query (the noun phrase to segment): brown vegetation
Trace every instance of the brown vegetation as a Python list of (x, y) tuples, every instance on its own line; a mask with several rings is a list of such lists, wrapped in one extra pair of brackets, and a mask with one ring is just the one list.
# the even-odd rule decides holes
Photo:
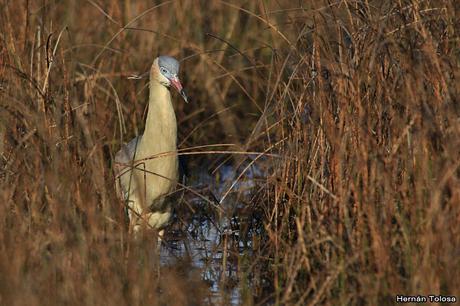
[[(237, 229), (249, 250), (224, 246), (222, 265), (235, 264), (240, 304), (315, 305), (392, 305), (396, 294), (439, 294), (460, 296), (460, 94), (459, 2), (455, 0), (399, 1), (192, 1), (69, 0), (17, 1), (0, 0), (0, 130), (2, 155), (0, 178), (0, 299), (1, 305), (193, 305), (230, 303), (224, 289), (233, 286), (222, 276), (221, 299), (211, 299), (209, 289), (196, 270), (183, 263), (162, 268), (160, 275), (151, 267), (156, 265), (154, 233), (136, 241), (127, 235), (124, 207), (115, 194), (111, 159), (122, 143), (143, 129), (147, 93), (144, 82), (128, 80), (129, 75), (146, 71), (157, 54), (168, 54), (183, 59), (181, 76), (192, 102), (186, 106), (175, 96), (181, 148), (228, 142), (234, 146), (203, 148), (208, 151), (262, 152), (266, 154), (213, 154), (191, 155), (191, 163), (231, 163), (240, 174), (250, 161), (268, 171), (263, 181), (259, 178), (240, 208), (220, 218), (240, 217)], [(190, 215), (189, 205), (180, 205), (179, 212)]]

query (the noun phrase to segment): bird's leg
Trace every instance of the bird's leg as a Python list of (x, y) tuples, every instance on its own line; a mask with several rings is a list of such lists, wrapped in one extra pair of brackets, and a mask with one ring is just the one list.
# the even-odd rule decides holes
[[(171, 213), (168, 211), (160, 212), (162, 211), (157, 211), (155, 212), (151, 212), (144, 215), (144, 221), (146, 221), (148, 226), (153, 229), (157, 229), (167, 222), (167, 220), (169, 220)], [(164, 239), (164, 230), (160, 230), (158, 233), (158, 242), (157, 246), (159, 250), (160, 248), (162, 239), (163, 241)]]
[(159, 241), (162, 241), (164, 237), (164, 229), (163, 229), (159, 231), (158, 234)]
[(129, 218), (130, 232), (134, 233), (134, 235), (140, 231), (142, 226), (142, 208), (135, 199), (134, 199), (127, 202), (128, 216)]
[(161, 244), (164, 238), (164, 228), (162, 231), (161, 229), (158, 233), (158, 237), (157, 248), (159, 252), (161, 248)]

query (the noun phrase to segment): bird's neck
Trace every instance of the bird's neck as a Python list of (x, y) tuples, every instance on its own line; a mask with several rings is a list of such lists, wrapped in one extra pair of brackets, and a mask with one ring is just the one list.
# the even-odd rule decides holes
[(169, 90), (155, 80), (151, 80), (150, 83), (149, 106), (144, 133), (142, 139), (142, 150), (144, 154), (156, 154), (164, 152), (175, 151), (177, 147), (177, 124), (174, 109), (172, 104), (171, 97)]

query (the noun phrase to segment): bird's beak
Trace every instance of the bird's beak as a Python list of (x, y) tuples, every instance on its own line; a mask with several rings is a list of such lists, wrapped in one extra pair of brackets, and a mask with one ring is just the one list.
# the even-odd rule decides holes
[(177, 77), (170, 79), (171, 83), (173, 86), (180, 94), (186, 103), (188, 103), (188, 99), (180, 81)]

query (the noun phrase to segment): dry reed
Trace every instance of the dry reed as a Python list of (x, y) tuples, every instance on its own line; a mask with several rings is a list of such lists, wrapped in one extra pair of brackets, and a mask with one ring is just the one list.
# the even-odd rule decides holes
[[(460, 101), (459, 4), (456, 0), (352, 1), (140, 1), (120, 0), (0, 1), (0, 130), (2, 155), (0, 181), (0, 305), (192, 305), (232, 303), (225, 289), (239, 287), (238, 303), (246, 305), (264, 304), (287, 305), (394, 305), (396, 294), (439, 294), (460, 296)], [(243, 207), (236, 210), (238, 237), (223, 235), (223, 270), (230, 264), (237, 268), (235, 285), (223, 273), (221, 299), (213, 299), (199, 269), (184, 263), (162, 268), (160, 277), (153, 271), (156, 264), (154, 234), (135, 241), (127, 235), (124, 207), (115, 194), (111, 161), (121, 144), (142, 130), (146, 97), (145, 82), (126, 79), (130, 75), (146, 71), (157, 54), (169, 54), (182, 59), (183, 80), (193, 103), (176, 105), (181, 147), (194, 163), (232, 164), (243, 179), (249, 162), (268, 169), (264, 179), (259, 178), (249, 195), (239, 195)], [(249, 154), (196, 155), (202, 148), (186, 150), (191, 147), (224, 142), (233, 144), (234, 152), (264, 152), (266, 156)], [(209, 152), (227, 153), (230, 146), (212, 147)], [(187, 214), (194, 207), (178, 207)], [(242, 252), (240, 242), (247, 244)]]

